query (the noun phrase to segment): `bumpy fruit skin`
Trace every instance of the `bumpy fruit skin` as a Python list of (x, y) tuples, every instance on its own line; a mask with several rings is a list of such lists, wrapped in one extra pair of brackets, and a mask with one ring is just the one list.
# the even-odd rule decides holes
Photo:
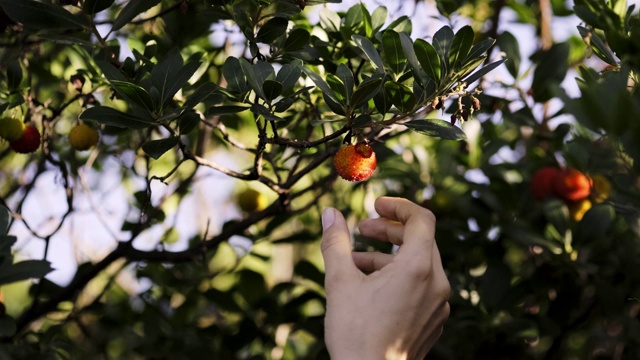
[(90, 127), (85, 124), (80, 124), (73, 127), (69, 133), (68, 136), (69, 143), (73, 149), (80, 151), (88, 150), (89, 149), (97, 144), (99, 140), (99, 135), (98, 131)]
[(377, 166), (377, 162), (375, 153), (371, 147), (364, 143), (359, 143), (355, 145), (350, 144), (344, 146), (339, 149), (334, 158), (334, 166), (338, 174), (344, 179), (350, 181), (362, 181), (367, 179), (372, 176)]
[(25, 128), (23, 121), (15, 118), (0, 118), (0, 138), (4, 139), (8, 141), (15, 141), (21, 138), (24, 132)]
[(591, 192), (591, 181), (584, 173), (572, 168), (568, 168), (561, 171), (554, 181), (554, 193), (559, 198), (568, 201), (578, 201), (587, 198)]
[(38, 129), (33, 125), (27, 125), (23, 134), (22, 137), (17, 140), (10, 142), (10, 146), (14, 151), (19, 153), (26, 154), (34, 152), (39, 148), (40, 144), (40, 133)]
[(242, 211), (248, 213), (256, 211), (260, 211), (267, 207), (267, 199), (265, 195), (258, 191), (250, 188), (240, 192), (237, 199), (238, 205)]
[(560, 173), (559, 169), (552, 167), (545, 167), (536, 171), (533, 175), (531, 181), (531, 192), (534, 198), (539, 201), (543, 200), (554, 193), (555, 182)]

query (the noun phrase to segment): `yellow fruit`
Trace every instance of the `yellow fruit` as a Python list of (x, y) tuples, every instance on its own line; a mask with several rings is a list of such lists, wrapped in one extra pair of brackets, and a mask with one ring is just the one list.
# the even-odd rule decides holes
[(8, 141), (15, 141), (21, 138), (25, 130), (25, 126), (24, 122), (18, 119), (14, 118), (0, 118), (0, 137)]
[(584, 199), (568, 204), (568, 205), (571, 220), (578, 222), (581, 221), (586, 212), (592, 207), (592, 202), (588, 199)]
[(600, 203), (606, 200), (610, 196), (612, 188), (611, 184), (605, 176), (597, 174), (592, 177), (592, 196), (595, 203)]
[(248, 213), (248, 212), (261, 211), (268, 206), (267, 199), (265, 195), (258, 191), (250, 188), (247, 189), (238, 194), (237, 201), (239, 206), (241, 210)]
[(73, 149), (80, 151), (88, 150), (89, 149), (97, 144), (99, 139), (99, 135), (98, 131), (90, 127), (85, 124), (80, 124), (73, 127), (69, 133), (68, 137), (69, 143)]

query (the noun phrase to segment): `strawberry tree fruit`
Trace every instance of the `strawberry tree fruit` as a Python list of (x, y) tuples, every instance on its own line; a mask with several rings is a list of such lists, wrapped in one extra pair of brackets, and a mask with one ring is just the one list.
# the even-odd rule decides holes
[(554, 194), (554, 190), (555, 184), (556, 179), (560, 173), (560, 170), (554, 167), (545, 167), (536, 171), (533, 175), (531, 179), (531, 192), (533, 196), (536, 200), (541, 201), (550, 195)]
[(36, 152), (40, 145), (40, 133), (36, 126), (32, 124), (30, 124), (25, 127), (23, 135), (18, 139), (14, 141), (10, 141), (10, 148), (16, 152), (24, 154)]
[(350, 181), (361, 181), (366, 180), (371, 177), (375, 170), (377, 165), (376, 155), (373, 149), (367, 144), (361, 142), (355, 145), (351, 144), (345, 145), (340, 148), (334, 157), (334, 166), (338, 174), (344, 179)]
[(8, 141), (13, 141), (17, 140), (22, 137), (25, 130), (25, 126), (22, 120), (14, 118), (7, 117), (3, 118), (0, 118), (0, 138), (4, 139)]
[(267, 207), (267, 200), (266, 196), (262, 193), (254, 189), (248, 188), (238, 194), (237, 199), (238, 205), (242, 211), (248, 213), (256, 211), (260, 211)]
[(73, 127), (69, 133), (68, 138), (70, 146), (74, 149), (80, 151), (88, 150), (97, 144), (99, 140), (99, 135), (98, 131), (89, 126), (85, 124), (80, 124)]
[(566, 201), (576, 201), (584, 199), (590, 195), (592, 183), (591, 179), (577, 169), (571, 168), (567, 168), (560, 171), (554, 182), (554, 192), (557, 197)]

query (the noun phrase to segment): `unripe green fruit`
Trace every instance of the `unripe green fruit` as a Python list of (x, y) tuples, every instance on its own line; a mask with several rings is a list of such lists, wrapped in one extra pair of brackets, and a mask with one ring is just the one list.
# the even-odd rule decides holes
[(99, 140), (99, 135), (98, 131), (90, 127), (85, 124), (80, 124), (73, 127), (69, 133), (68, 137), (69, 143), (73, 149), (80, 151), (88, 150), (89, 149), (97, 144)]
[(14, 118), (0, 118), (0, 137), (8, 141), (13, 141), (17, 140), (21, 138), (25, 130), (25, 126), (22, 120)]

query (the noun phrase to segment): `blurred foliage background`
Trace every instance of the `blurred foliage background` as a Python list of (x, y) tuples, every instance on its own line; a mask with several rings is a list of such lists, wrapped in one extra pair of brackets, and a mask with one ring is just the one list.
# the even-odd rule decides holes
[[(319, 215), (326, 205), (341, 209), (351, 224), (374, 214), (373, 201), (380, 195), (403, 196), (432, 210), (438, 218), (437, 241), (452, 288), (451, 316), (429, 359), (640, 359), (640, 178), (640, 89), (640, 15), (627, 1), (578, 0), (574, 3), (552, 0), (405, 1), (396, 3), (310, 0), (53, 0), (0, 0), (0, 108), (3, 118), (16, 118), (39, 128), (43, 144), (34, 154), (16, 154), (4, 140), (0, 147), (0, 359), (199, 359), (328, 359), (323, 340), (324, 297)], [(553, 195), (540, 200), (531, 195), (532, 177), (544, 167), (577, 169), (594, 180), (589, 197), (578, 204)], [(337, 177), (330, 159), (344, 141), (370, 141), (379, 159), (375, 175), (363, 183), (349, 183)], [(74, 151), (66, 136), (79, 121), (100, 130), (100, 142), (90, 151)], [(354, 233), (356, 251), (394, 251)]]

